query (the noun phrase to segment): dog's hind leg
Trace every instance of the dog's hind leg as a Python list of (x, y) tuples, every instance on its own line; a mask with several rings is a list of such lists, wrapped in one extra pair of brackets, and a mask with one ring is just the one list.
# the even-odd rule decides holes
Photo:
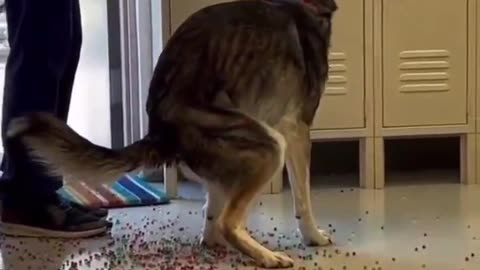
[(193, 181), (200, 183), (205, 187), (207, 191), (205, 204), (202, 210), (202, 214), (204, 221), (200, 243), (208, 247), (221, 246), (225, 246), (227, 245), (223, 237), (215, 225), (224, 207), (225, 201), (225, 193), (219, 185), (210, 181), (204, 179), (191, 170), (189, 166), (182, 162), (180, 162), (178, 166), (184, 176)]
[(248, 211), (254, 199), (270, 181), (273, 176), (282, 168), (285, 162), (286, 141), (281, 134), (269, 127), (241, 114), (232, 113), (232, 116), (237, 124), (223, 128), (195, 127), (190, 130), (184, 129), (182, 142), (185, 150), (183, 158), (188, 165), (204, 179), (210, 182), (206, 185), (217, 185), (221, 187), (220, 192), (224, 192), (226, 200), (221, 213), (216, 222), (214, 229), (218, 229), (228, 244), (254, 259), (258, 265), (270, 268), (283, 268), (293, 266), (293, 260), (285, 255), (271, 251), (253, 239), (248, 233), (245, 227)]
[(270, 182), (271, 178), (283, 167), (285, 161), (284, 156), (286, 146), (286, 142), (281, 134), (271, 128), (265, 127), (267, 134), (271, 137), (272, 147), (261, 149), (251, 149), (247, 150), (250, 157), (239, 162), (238, 173), (244, 176), (244, 179), (240, 181), (231, 189), (224, 209), (218, 221), (219, 227), (226, 240), (234, 247), (253, 258), (261, 266), (267, 268), (284, 268), (293, 266), (293, 260), (286, 255), (278, 252), (273, 252), (262, 246), (250, 236), (245, 228), (248, 210), (253, 200), (263, 189), (266, 184)]
[(322, 230), (318, 229), (316, 223), (311, 204), (310, 189), (310, 173), (311, 143), (308, 125), (301, 122), (283, 122), (281, 129), (287, 141), (286, 164), (294, 202), (295, 217), (298, 221), (298, 228), (304, 243), (310, 246), (324, 246), (332, 243), (329, 235)]
[(226, 246), (227, 244), (223, 236), (217, 228), (216, 225), (219, 217), (224, 207), (226, 200), (224, 191), (218, 186), (214, 184), (207, 184), (208, 190), (206, 197), (206, 202), (203, 209), (203, 214), (204, 222), (201, 243), (207, 246), (211, 247), (216, 245), (221, 246)]

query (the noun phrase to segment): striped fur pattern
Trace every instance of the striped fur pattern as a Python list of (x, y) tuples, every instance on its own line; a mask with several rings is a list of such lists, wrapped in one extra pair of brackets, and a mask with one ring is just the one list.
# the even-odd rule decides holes
[(36, 157), (55, 173), (65, 176), (70, 180), (85, 179), (98, 184), (114, 180), (125, 172), (160, 166), (168, 161), (179, 165), (180, 169), (205, 185), (209, 193), (202, 242), (207, 245), (228, 244), (248, 255), (259, 265), (269, 268), (291, 267), (294, 263), (288, 256), (268, 250), (253, 239), (244, 228), (250, 204), (263, 188), (287, 164), (295, 205), (295, 214), (303, 241), (309, 245), (326, 245), (332, 243), (329, 235), (318, 229), (312, 213), (309, 191), (310, 140), (308, 131), (319, 104), (328, 74), (328, 53), (330, 42), (332, 17), (337, 7), (334, 0), (240, 0), (210, 6), (198, 11), (186, 20), (172, 36), (158, 60), (150, 86), (146, 109), (149, 116), (149, 132), (145, 138), (122, 149), (111, 150), (94, 145), (51, 116), (38, 113), (18, 119), (11, 123), (9, 139), (22, 141)]

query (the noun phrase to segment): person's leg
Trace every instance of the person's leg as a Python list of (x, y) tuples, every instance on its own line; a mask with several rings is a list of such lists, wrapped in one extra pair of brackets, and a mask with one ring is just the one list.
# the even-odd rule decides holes
[(75, 77), (80, 58), (82, 43), (82, 32), (81, 15), (79, 3), (79, 0), (73, 0), (72, 3), (72, 42), (71, 53), (69, 54), (69, 58), (66, 64), (62, 78), (59, 81), (59, 88), (62, 89), (58, 94), (58, 100), (56, 108), (56, 113), (57, 117), (67, 122), (69, 113), (70, 104)]
[(6, 130), (11, 119), (33, 111), (55, 112), (59, 91), (59, 80), (63, 74), (70, 50), (71, 40), (70, 22), (71, 12), (65, 12), (71, 1), (43, 6), (36, 1), (30, 0), (6, 0), (7, 23), (9, 36), (10, 52), (6, 65), (2, 126), (2, 137), (5, 150), (5, 155), (3, 161), (3, 179), (8, 191), (7, 197), (37, 200), (54, 194), (57, 189), (61, 187), (61, 180), (45, 176), (43, 168), (28, 158), (25, 150), (20, 144), (6, 140)]
[[(9, 122), (14, 118), (36, 111), (48, 112), (66, 120), (74, 76), (80, 52), (81, 40), (80, 11), (78, 7), (78, 0), (55, 0), (46, 5), (43, 1), (29, 0), (6, 0), (7, 21), (11, 51), (6, 66), (2, 128), (2, 135), (5, 152), (2, 168), (4, 172), (2, 179), (3, 206), (1, 230), (6, 233), (23, 235), (72, 237), (93, 235), (105, 230), (105, 222), (62, 203), (55, 192), (63, 185), (60, 180), (46, 175), (44, 168), (30, 159), (26, 154), (26, 149), (18, 142), (10, 141), (5, 137)], [(19, 224), (31, 226), (28, 228), (13, 225)], [(61, 218), (54, 213), (60, 213)]]

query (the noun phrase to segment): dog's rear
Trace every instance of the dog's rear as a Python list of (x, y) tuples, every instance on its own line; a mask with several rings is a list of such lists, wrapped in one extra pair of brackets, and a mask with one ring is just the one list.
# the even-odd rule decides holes
[(333, 0), (310, 0), (307, 6), (292, 0), (279, 0), (261, 1), (241, 0), (208, 7), (189, 18), (170, 39), (159, 60), (152, 79), (147, 105), (150, 124), (149, 133), (144, 139), (122, 149), (113, 150), (93, 145), (55, 118), (44, 114), (36, 114), (15, 120), (11, 125), (8, 136), (11, 140), (19, 139), (31, 148), (32, 152), (56, 172), (72, 179), (88, 179), (99, 182), (115, 180), (122, 173), (146, 167), (157, 167), (166, 162), (178, 161), (182, 168), (204, 183), (209, 191), (203, 240), (209, 244), (218, 240), (205, 232), (216, 231), (230, 244), (256, 260), (260, 264), (269, 268), (290, 267), (293, 262), (288, 256), (269, 251), (250, 237), (244, 227), (248, 207), (254, 198), (287, 161), (300, 231), (305, 242), (312, 245), (330, 244), (330, 237), (317, 229), (311, 210), (308, 186), (308, 172), (310, 143), (308, 130), (317, 109), (328, 71), (328, 49), (330, 40), (331, 18), (336, 6)]

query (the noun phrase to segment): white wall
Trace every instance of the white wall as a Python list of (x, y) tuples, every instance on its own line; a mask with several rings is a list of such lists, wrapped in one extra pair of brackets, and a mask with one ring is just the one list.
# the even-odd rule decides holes
[(95, 143), (108, 147), (111, 145), (110, 122), (109, 68), (108, 55), (108, 41), (107, 10), (106, 1), (90, 0), (81, 0), (82, 21), (83, 29), (83, 45), (81, 57), (74, 87), (71, 107), (68, 122), (75, 130)]

